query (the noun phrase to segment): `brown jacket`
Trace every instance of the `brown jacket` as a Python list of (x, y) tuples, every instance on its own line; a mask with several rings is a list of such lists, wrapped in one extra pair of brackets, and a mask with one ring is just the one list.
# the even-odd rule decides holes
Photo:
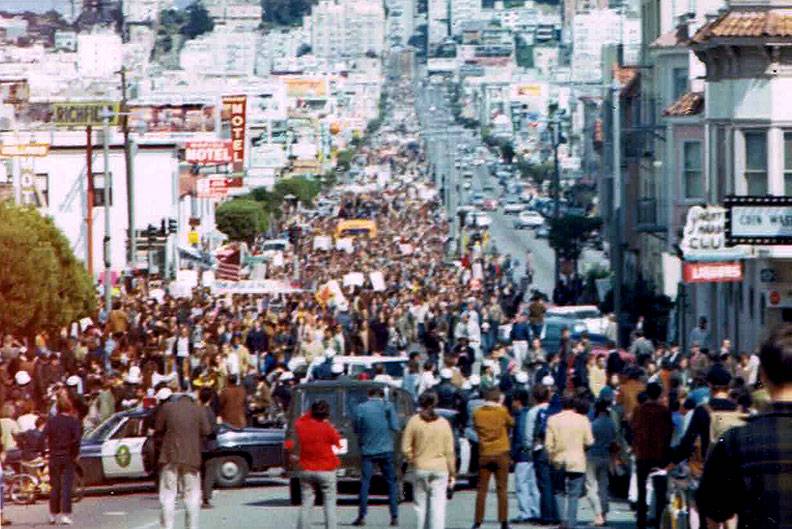
[(201, 464), (201, 454), (203, 438), (213, 432), (204, 409), (188, 396), (184, 395), (174, 397), (163, 405), (157, 414), (155, 422), (155, 433), (163, 438), (159, 458), (160, 465), (174, 464), (182, 466), (194, 471), (200, 470)]
[(247, 424), (245, 401), (246, 401), (246, 394), (244, 389), (240, 386), (228, 386), (220, 394), (219, 398), (220, 402), (220, 411), (219, 415), (226, 424), (238, 429), (244, 428)]
[(672, 415), (667, 407), (657, 402), (650, 402), (642, 403), (635, 411), (630, 423), (633, 435), (633, 450), (637, 459), (657, 462), (663, 464), (668, 462), (670, 454), (670, 447), (673, 430)]
[(514, 426), (514, 420), (506, 408), (502, 405), (490, 402), (487, 402), (475, 410), (473, 414), (473, 419), (474, 427), (479, 438), (479, 452), (480, 456), (493, 456), (510, 452), (509, 434), (508, 430)]

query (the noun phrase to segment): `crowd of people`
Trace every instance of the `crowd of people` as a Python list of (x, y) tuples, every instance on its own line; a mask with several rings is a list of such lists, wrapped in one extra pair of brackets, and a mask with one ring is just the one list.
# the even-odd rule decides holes
[[(393, 452), (400, 449), (415, 468), (415, 495), (420, 529), (444, 527), (446, 493), (455, 484), (454, 434), (468, 441), (478, 482), (474, 529), (483, 523), (490, 476), (496, 483), (498, 521), (576, 527), (579, 500), (590, 503), (596, 527), (608, 524), (610, 480), (624, 480), (640, 529), (662, 521), (669, 472), (684, 473), (697, 494), (692, 522), (702, 527), (706, 518), (722, 524), (739, 512), (742, 527), (781, 527), (790, 521), (788, 480), (775, 480), (775, 496), (757, 500), (770, 514), (751, 509), (748, 516), (759, 524), (748, 524), (739, 510), (749, 500), (736, 497), (724, 506), (718, 491), (741, 475), (728, 461), (751, 441), (729, 431), (727, 444), (715, 442), (732, 427), (754, 420), (766, 428), (754, 434), (769, 448), (789, 426), (788, 410), (765, 413), (777, 401), (787, 401), (791, 357), (788, 327), (758, 354), (733, 351), (728, 340), (714, 350), (703, 322), (692, 335), (689, 349), (652, 342), (638, 327), (626, 352), (612, 343), (597, 348), (584, 332), (575, 339), (564, 329), (558, 346), (548, 351), (541, 336), (546, 308), (541, 296), (528, 296), (513, 279), (513, 262), (473, 236), (457, 260), (447, 260), (447, 216), (430, 184), (422, 152), (400, 138), (405, 123), (386, 123), (376, 138), (359, 149), (365, 164), (390, 167), (389, 181), (367, 180), (339, 185), (322, 196), (336, 206), (327, 214), (291, 205), (285, 208), (282, 229), (301, 228), (290, 253), (269, 269), (268, 278), (289, 282), (288, 293), (222, 294), (201, 283), (186, 297), (173, 295), (166, 282), (140, 277), (124, 278), (112, 303), (55, 335), (38, 335), (33, 341), (6, 335), (0, 348), (0, 406), (3, 449), (30, 451), (41, 427), (49, 442), (51, 475), (56, 489), (49, 508), (53, 522), (71, 523), (69, 495), (80, 428), (89, 430), (123, 409), (162, 402), (153, 431), (162, 436), (160, 484), (164, 529), (172, 529), (176, 482), (182, 478), (190, 505), (188, 523), (196, 527), (202, 487), (204, 505), (210, 506), (211, 496), (200, 480), (201, 442), (190, 433), (190, 451), (181, 450), (186, 430), (208, 436), (217, 422), (241, 428), (252, 422), (272, 424), (289, 408), (292, 388), (300, 382), (346, 377), (340, 357), (355, 355), (404, 356), (410, 358), (400, 386), (411, 394), (421, 411), (407, 423), (400, 448), (384, 440), (398, 425), (378, 420), (385, 415), (379, 393), (358, 411), (360, 436), (373, 439), (369, 452), (363, 444), (364, 477), (357, 525), (365, 525), (368, 482), (376, 467), (394, 482)], [(324, 492), (326, 507), (335, 498), (333, 445), (341, 441), (331, 424), (326, 403), (316, 403), (298, 425), (306, 434), (294, 450), (303, 467), (300, 527), (308, 527), (314, 487)], [(334, 235), (339, 219), (368, 219), (376, 224), (376, 236), (354, 237), (341, 247), (317, 247), (316, 239)], [(509, 520), (508, 477), (513, 465), (518, 515)], [(752, 479), (731, 488), (729, 494), (767, 483), (752, 470)], [(410, 106), (410, 88), (398, 84), (392, 97)], [(362, 377), (389, 383), (393, 379), (378, 367)], [(173, 393), (198, 393), (204, 410), (193, 413), (193, 400)], [(390, 491), (392, 525), (399, 524), (395, 490)], [(452, 425), (435, 412), (442, 408), (459, 412)], [(327, 529), (335, 529), (335, 509), (326, 508)]]

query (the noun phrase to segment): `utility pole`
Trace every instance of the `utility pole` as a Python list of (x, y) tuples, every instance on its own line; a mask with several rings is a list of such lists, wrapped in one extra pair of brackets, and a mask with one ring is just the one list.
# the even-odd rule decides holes
[(620, 101), (621, 85), (615, 78), (611, 86), (613, 106), (612, 126), (613, 138), (613, 212), (615, 216), (613, 228), (614, 232), (613, 244), (611, 250), (614, 260), (614, 283), (613, 287), (614, 301), (614, 312), (616, 317), (617, 331), (617, 348), (621, 343), (622, 317), (623, 253), (624, 249), (623, 234), (624, 212), (622, 196), (623, 192), (621, 168), (621, 116)]
[(87, 270), (92, 281), (94, 280), (93, 273), (93, 212), (95, 198), (93, 178), (93, 149), (92, 126), (88, 125), (86, 128), (86, 176), (87, 180), (86, 207), (86, 256)]
[(103, 132), (104, 198), (104, 242), (103, 246), (104, 268), (104, 292), (105, 312), (111, 309), (112, 296), (111, 273), (111, 248), (110, 244), (111, 238), (110, 219), (111, 185), (111, 173), (109, 170), (109, 137), (110, 131), (109, 124), (109, 120), (112, 115), (111, 109), (106, 109), (102, 112)]
[(121, 70), (118, 72), (121, 78), (121, 124), (123, 136), (126, 174), (127, 198), (128, 236), (128, 254), (127, 261), (128, 267), (133, 271), (135, 267), (137, 252), (137, 245), (135, 227), (135, 197), (134, 174), (134, 159), (133, 152), (134, 146), (130, 143), (128, 123), (127, 92), (126, 67), (122, 66)]
[[(552, 125), (552, 134), (554, 165), (553, 183), (552, 190), (554, 204), (553, 205), (553, 219), (556, 224), (560, 217), (560, 172), (558, 150), (561, 141), (560, 126), (560, 119), (556, 113), (551, 123)], [(555, 249), (554, 256), (554, 289), (558, 286), (560, 279), (560, 263), (559, 250)]]

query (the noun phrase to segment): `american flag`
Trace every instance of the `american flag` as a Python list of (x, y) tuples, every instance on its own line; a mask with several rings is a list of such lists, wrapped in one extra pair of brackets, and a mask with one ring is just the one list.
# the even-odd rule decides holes
[(217, 267), (215, 275), (217, 280), (230, 281), (239, 281), (241, 269), (241, 253), (239, 247), (235, 248), (228, 248), (216, 254), (217, 262)]

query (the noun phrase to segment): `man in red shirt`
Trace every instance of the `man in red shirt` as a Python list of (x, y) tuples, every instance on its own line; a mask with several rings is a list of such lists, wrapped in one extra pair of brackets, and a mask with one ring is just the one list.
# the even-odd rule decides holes
[(341, 448), (341, 438), (338, 432), (329, 422), (330, 408), (326, 401), (321, 400), (313, 403), (310, 411), (295, 421), (295, 430), (297, 438), (296, 447), (293, 442), (287, 440), (287, 449), (298, 451), (300, 473), (299, 475), (302, 499), (298, 520), (297, 529), (309, 529), (311, 525), (311, 518), (315, 500), (315, 489), (319, 489), (324, 497), (325, 529), (337, 529), (336, 506), (336, 470), (340, 463), (333, 451), (333, 447)]

